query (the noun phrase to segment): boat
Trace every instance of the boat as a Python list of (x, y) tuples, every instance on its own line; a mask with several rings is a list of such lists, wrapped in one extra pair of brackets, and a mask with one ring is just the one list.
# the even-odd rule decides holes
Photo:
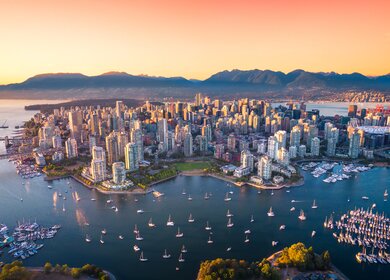
[(233, 191), (229, 191), (229, 194), (233, 195), (234, 192)]
[(210, 227), (208, 220), (206, 224), (205, 230), (210, 231), (212, 229), (211, 226)]
[(292, 212), (296, 210), (295, 207), (291, 207), (293, 208), (290, 208), (290, 212)]
[(119, 210), (116, 206), (114, 210), (116, 212), (118, 212)]
[(188, 220), (189, 223), (193, 223), (195, 221), (191, 213), (190, 214)]
[(286, 190), (287, 193), (290, 193), (290, 190)]
[(150, 228), (154, 228), (156, 225), (153, 223), (152, 218), (150, 218), (148, 224), (148, 225)]
[(207, 242), (209, 244), (213, 244), (213, 240), (211, 239), (211, 235), (209, 235), (209, 238)]
[(231, 218), (229, 218), (227, 225), (228, 228), (230, 228), (234, 226), (234, 224), (231, 220)]
[(100, 243), (103, 244), (105, 243), (103, 239), (103, 235), (101, 235), (100, 239)]
[(75, 197), (76, 201), (80, 201), (80, 198), (77, 192), (75, 192)]
[(91, 239), (88, 234), (87, 234), (85, 238), (85, 240), (87, 243), (91, 242)]
[(137, 214), (143, 214), (144, 212), (144, 210), (142, 209), (138, 209), (137, 212)]
[(250, 239), (249, 241), (249, 238), (247, 234), (244, 241), (245, 243), (249, 243)]
[(269, 218), (270, 217), (274, 217), (274, 213), (272, 209), (272, 208), (271, 206), (267, 214)]
[(107, 233), (106, 229), (104, 229), (100, 232), (104, 235)]
[(183, 255), (181, 252), (178, 260), (180, 262), (185, 262), (185, 258), (184, 260)]
[(140, 236), (139, 231), (136, 235), (136, 238), (134, 238), (138, 241), (142, 241), (143, 239), (144, 238)]
[(362, 199), (365, 200), (369, 200), (369, 197), (365, 196), (362, 196)]
[(285, 225), (281, 225), (279, 229), (280, 230), (285, 230), (286, 226)]
[(387, 198), (388, 197), (388, 193), (387, 188), (384, 193), (384, 197)]
[(229, 208), (227, 211), (226, 217), (232, 217), (233, 216), (232, 212), (231, 214)]
[(155, 198), (160, 198), (158, 197), (164, 196), (164, 193), (159, 192), (154, 190), (152, 193)]
[(228, 252), (232, 250), (231, 249), (233, 248), (229, 247), (225, 250)]
[(272, 247), (277, 246), (278, 242), (279, 241), (272, 241), (272, 246), (274, 246)]
[(301, 221), (306, 220), (306, 217), (303, 210), (301, 210), (300, 213), (299, 217), (298, 217)]
[(176, 236), (178, 238), (184, 237), (182, 236), (184, 235), (181, 231), (180, 233), (180, 229), (178, 226), (178, 230)]
[(53, 187), (50, 185), (48, 185), (48, 189), (52, 189)]
[(316, 209), (319, 207), (316, 205), (316, 201), (314, 200), (313, 202), (312, 209)]
[(250, 222), (253, 223), (255, 221), (253, 215), (251, 215), (251, 217)]
[(65, 212), (66, 210), (64, 204), (63, 205), (62, 211)]
[(192, 195), (188, 195), (188, 201), (192, 201), (193, 200), (191, 196)]
[(141, 262), (145, 262), (149, 260), (148, 259), (144, 257), (143, 252), (143, 250), (140, 255), (139, 259)]
[(171, 255), (167, 253), (167, 252), (166, 248), (162, 257), (165, 259), (167, 259), (171, 258)]
[(91, 201), (96, 201), (96, 199), (95, 198), (91, 198)]
[(183, 189), (182, 194), (182, 195), (186, 195), (186, 193), (185, 189)]
[(248, 228), (248, 230), (245, 230), (244, 233), (247, 234), (251, 234), (251, 232)]
[(171, 216), (170, 214), (167, 222), (166, 225), (169, 226), (174, 226), (174, 223), (171, 217)]
[(226, 202), (231, 201), (231, 197), (230, 199), (229, 194), (228, 191), (225, 196), (224, 202), (225, 201)]
[(206, 200), (208, 200), (210, 198), (207, 192), (206, 191), (204, 198)]
[(125, 238), (121, 235), (120, 235), (117, 237), (121, 240), (123, 240)]
[(108, 204), (109, 204), (113, 202), (113, 201), (114, 200), (110, 199), (105, 202)]
[(183, 245), (181, 249), (182, 254), (183, 253), (187, 253), (187, 248), (186, 250), (185, 245)]
[(311, 237), (314, 237), (316, 233), (317, 232), (313, 230), (311, 234)]
[(274, 194), (273, 189), (271, 192), (272, 197)]
[(373, 205), (372, 204), (371, 208), (376, 208), (376, 204), (374, 202)]
[(20, 201), (23, 202), (23, 198), (20, 198)]
[(133, 248), (134, 251), (136, 252), (140, 251), (140, 248), (136, 245), (134, 245)]
[(137, 233), (138, 235), (139, 231), (136, 223), (133, 231), (136, 235)]

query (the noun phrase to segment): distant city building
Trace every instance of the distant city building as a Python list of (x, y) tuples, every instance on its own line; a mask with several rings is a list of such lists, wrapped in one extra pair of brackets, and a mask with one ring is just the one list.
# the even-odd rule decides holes
[(138, 146), (134, 143), (128, 143), (125, 148), (125, 163), (126, 169), (130, 171), (134, 171), (139, 169), (139, 163), (138, 156), (139, 158), (138, 151)]
[(263, 156), (259, 158), (258, 163), (258, 171), (257, 175), (262, 178), (266, 180), (267, 180), (271, 179), (272, 171), (272, 159), (268, 156)]
[(125, 166), (123, 162), (116, 162), (112, 164), (112, 168), (113, 182), (116, 184), (122, 184), (124, 183), (126, 179)]
[(267, 155), (272, 159), (276, 159), (278, 148), (279, 150), (279, 143), (275, 137), (274, 136), (270, 136), (268, 139), (268, 144)]
[(111, 165), (115, 162), (119, 161), (119, 154), (118, 139), (115, 133), (111, 133), (110, 135), (106, 137), (106, 144), (107, 158), (107, 162), (110, 166)]
[(320, 139), (317, 137), (313, 137), (315, 138), (312, 138), (311, 142), (311, 146), (310, 151), (312, 156), (319, 156), (320, 152)]
[(252, 154), (251, 154), (249, 150), (243, 150), (241, 153), (241, 167), (245, 168), (249, 168), (250, 172), (252, 172), (254, 167), (254, 158)]
[(191, 132), (189, 132), (185, 135), (184, 142), (184, 154), (187, 158), (188, 157), (192, 156), (193, 152), (193, 141), (192, 137)]
[(66, 154), (67, 158), (74, 158), (78, 156), (78, 150), (77, 141), (73, 138), (68, 138), (66, 142), (65, 141), (65, 146)]

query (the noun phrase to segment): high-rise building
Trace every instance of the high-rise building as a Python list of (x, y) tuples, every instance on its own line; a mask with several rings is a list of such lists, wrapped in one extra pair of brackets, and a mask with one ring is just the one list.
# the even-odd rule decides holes
[(258, 176), (262, 178), (267, 180), (271, 179), (272, 171), (272, 160), (270, 157), (266, 156), (263, 156), (259, 158), (258, 163)]
[(120, 184), (124, 183), (125, 179), (126, 179), (125, 166), (123, 162), (115, 162), (112, 164), (112, 168), (113, 182), (116, 184)]
[(117, 129), (120, 130), (123, 128), (123, 102), (121, 101), (116, 101), (116, 115), (117, 125)]
[(272, 159), (276, 159), (277, 154), (277, 150), (279, 149), (278, 143), (279, 143), (275, 137), (274, 136), (270, 136), (268, 139), (268, 144), (267, 155)]
[(199, 107), (201, 104), (202, 97), (201, 93), (197, 93), (195, 96), (195, 106)]
[(161, 144), (162, 142), (163, 151), (167, 151), (168, 149), (168, 128), (167, 119), (163, 118), (158, 121), (158, 125), (157, 127), (158, 129), (157, 134), (158, 140)]
[(245, 168), (249, 168), (249, 169), (252, 173), (254, 166), (254, 158), (252, 154), (251, 154), (249, 150), (243, 150), (241, 153), (241, 159), (240, 157), (241, 163), (241, 167)]
[(117, 134), (118, 144), (118, 150), (119, 158), (123, 158), (124, 156), (125, 150), (125, 146), (129, 143), (128, 134), (124, 132), (121, 132)]
[(359, 130), (354, 130), (354, 131), (351, 135), (349, 141), (349, 151), (348, 153), (349, 157), (354, 159), (358, 158), (360, 149), (360, 135), (358, 131)]
[(306, 155), (306, 145), (300, 145), (298, 149), (298, 153), (299, 157), (304, 158)]
[(282, 130), (278, 130), (280, 131), (277, 131), (274, 135), (276, 139), (278, 142), (278, 147), (281, 148), (283, 147), (284, 149), (286, 146), (286, 142), (287, 136), (286, 131)]
[(227, 143), (227, 147), (229, 151), (235, 151), (236, 149), (236, 138), (234, 134), (230, 134), (228, 137)]
[(298, 148), (300, 144), (301, 132), (300, 127), (298, 126), (294, 126), (291, 131), (290, 134), (290, 146), (296, 146), (294, 147)]
[(193, 141), (192, 136), (190, 131), (186, 133), (184, 140), (184, 154), (187, 158), (188, 157), (192, 156), (193, 152)]
[(222, 157), (224, 153), (224, 145), (222, 144), (216, 144), (214, 153), (214, 157), (218, 159), (222, 159)]
[(83, 119), (82, 116), (82, 112), (79, 110), (75, 110), (77, 111), (70, 111), (68, 115), (69, 121), (69, 128), (71, 133), (71, 137), (73, 138), (77, 141), (81, 141), (81, 135)]
[(292, 159), (296, 158), (297, 156), (297, 147), (295, 146), (290, 146), (289, 149), (289, 158)]
[(66, 154), (67, 158), (74, 158), (78, 156), (78, 154), (77, 141), (73, 138), (68, 138), (66, 142), (65, 143)]
[(106, 169), (105, 160), (96, 159), (92, 159), (91, 164), (91, 175), (94, 181), (97, 182), (104, 181), (106, 178)]
[(348, 116), (351, 117), (356, 117), (357, 111), (357, 105), (354, 105), (352, 104), (348, 106)]
[[(142, 162), (144, 159), (144, 155), (143, 138), (141, 129), (133, 129), (131, 132), (131, 142), (135, 143), (137, 145), (138, 161), (138, 162)], [(168, 133), (168, 151), (169, 149), (169, 131)]]
[(289, 153), (287, 149), (283, 147), (279, 149), (278, 148), (277, 155), (277, 160), (280, 164), (287, 165), (289, 164)]
[(58, 149), (62, 148), (62, 141), (61, 136), (57, 135), (56, 135), (52, 137), (52, 145), (54, 149)]
[(99, 125), (98, 114), (95, 112), (93, 112), (92, 116), (91, 114), (90, 130), (92, 135), (96, 135), (95, 136), (99, 134)]
[(92, 154), (92, 150), (95, 145), (96, 147), (97, 142), (96, 141), (96, 137), (92, 135), (89, 135), (89, 150), (90, 154)]
[(314, 137), (313, 139), (312, 137), (310, 151), (312, 156), (319, 156), (320, 152), (320, 139), (318, 137)]
[(125, 148), (125, 161), (126, 169), (132, 171), (138, 170), (139, 166), (138, 155), (138, 148), (136, 143), (130, 142), (132, 143), (128, 143)]
[(107, 162), (110, 166), (111, 165), (115, 162), (119, 161), (119, 152), (118, 141), (117, 137), (115, 133), (112, 133), (106, 137), (106, 144), (107, 158)]

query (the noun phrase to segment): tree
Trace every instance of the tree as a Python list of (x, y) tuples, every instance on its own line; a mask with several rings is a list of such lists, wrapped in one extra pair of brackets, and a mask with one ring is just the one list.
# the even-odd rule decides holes
[(322, 253), (321, 258), (322, 256), (322, 260), (324, 267), (324, 269), (328, 269), (330, 268), (331, 260), (330, 254), (329, 251), (326, 251)]
[(52, 266), (50, 262), (46, 262), (43, 268), (44, 272), (47, 274), (49, 274), (52, 270)]
[(61, 273), (65, 275), (69, 273), (68, 272), (69, 268), (67, 264), (63, 264), (65, 265), (62, 265), (61, 269)]
[(71, 273), (72, 278), (77, 279), (80, 277), (81, 273), (81, 269), (79, 268), (72, 268), (70, 273)]

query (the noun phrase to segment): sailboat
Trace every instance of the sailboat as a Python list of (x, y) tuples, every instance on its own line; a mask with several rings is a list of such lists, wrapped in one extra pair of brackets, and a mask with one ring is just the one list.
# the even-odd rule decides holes
[(63, 206), (62, 211), (65, 212), (66, 210), (63, 202)]
[(229, 247), (225, 250), (228, 252), (230, 252), (232, 248), (230, 247)]
[(194, 221), (194, 219), (191, 213), (190, 214), (188, 220), (189, 223), (193, 223)]
[(210, 227), (208, 220), (206, 224), (205, 230), (210, 231), (212, 229), (211, 226)]
[(316, 233), (317, 232), (313, 230), (311, 234), (311, 237), (314, 237)]
[(387, 198), (388, 197), (388, 193), (387, 188), (384, 193), (384, 197)]
[(229, 208), (227, 211), (226, 217), (232, 217), (233, 216), (232, 212), (231, 214)]
[(85, 238), (85, 240), (87, 243), (91, 242), (91, 240), (88, 234), (87, 234)]
[(204, 198), (206, 200), (210, 199), (209, 198), (209, 196), (207, 192), (206, 191)]
[(230, 199), (229, 194), (228, 191), (225, 196), (224, 202), (225, 201), (226, 202), (231, 201), (231, 197)]
[(155, 226), (155, 225), (152, 220), (152, 218), (150, 218), (148, 224), (148, 225), (150, 228), (154, 228)]
[(120, 211), (119, 210), (116, 206), (114, 211), (116, 212)]
[(267, 214), (269, 218), (270, 217), (271, 217), (275, 216), (273, 211), (271, 206)]
[(166, 225), (169, 226), (174, 226), (174, 223), (171, 217), (171, 216), (170, 214), (167, 222)]
[(286, 226), (285, 225), (281, 225), (279, 229), (280, 230), (285, 230)]
[(104, 229), (100, 232), (104, 235), (107, 233), (106, 229)]
[(117, 237), (121, 240), (123, 240), (125, 238), (121, 235), (120, 235)]
[(165, 248), (164, 255), (162, 256), (164, 259), (168, 259), (171, 258), (171, 255), (167, 253), (167, 251)]
[(272, 197), (274, 194), (273, 189), (271, 192)]
[(254, 221), (254, 216), (252, 214), (251, 217), (250, 221), (252, 224), (255, 220)]
[(139, 231), (136, 235), (136, 240), (138, 241), (142, 241), (143, 239), (144, 238), (140, 236)]
[(191, 195), (188, 195), (188, 201), (192, 201), (192, 199)]
[(80, 196), (79, 198), (78, 192), (75, 192), (75, 197), (76, 201), (80, 201)]
[(183, 258), (183, 254), (181, 252), (178, 260), (179, 262), (183, 262), (186, 260)]
[(183, 245), (181, 249), (182, 254), (183, 253), (187, 253), (187, 248), (186, 250), (185, 245)]
[(300, 213), (299, 217), (298, 217), (301, 221), (306, 220), (306, 217), (303, 210), (301, 210)]
[(103, 244), (104, 244), (103, 235), (101, 235), (100, 239), (100, 243)]
[(145, 262), (149, 260), (148, 259), (144, 257), (143, 252), (143, 250), (140, 255), (139, 259), (141, 262)]
[(48, 185), (48, 189), (52, 189), (53, 187), (50, 185)]
[(213, 240), (211, 239), (211, 235), (209, 235), (209, 238), (207, 242), (209, 244), (213, 244)]
[(313, 202), (312, 209), (316, 209), (319, 207), (316, 205), (316, 201), (314, 200)]
[(250, 241), (248, 236), (247, 233), (244, 241), (245, 243), (249, 243), (249, 241)]
[(182, 195), (186, 195), (186, 193), (185, 189), (183, 189), (182, 194)]
[(136, 252), (140, 251), (140, 248), (136, 245), (134, 245), (133, 248), (134, 251)]
[(290, 208), (290, 212), (292, 212), (296, 210), (295, 207), (291, 207), (293, 208)]
[(139, 231), (136, 223), (133, 231), (136, 235), (137, 233), (138, 235)]
[(144, 210), (142, 209), (138, 209), (137, 212), (137, 214), (143, 214), (144, 212)]
[(278, 241), (272, 241), (272, 246), (276, 246), (278, 243)]
[(229, 218), (227, 225), (228, 228), (230, 228), (234, 226), (234, 224), (231, 220), (231, 218)]
[(176, 236), (178, 238), (184, 237), (182, 236), (184, 235), (181, 231), (180, 233), (180, 229), (178, 226), (178, 230)]

